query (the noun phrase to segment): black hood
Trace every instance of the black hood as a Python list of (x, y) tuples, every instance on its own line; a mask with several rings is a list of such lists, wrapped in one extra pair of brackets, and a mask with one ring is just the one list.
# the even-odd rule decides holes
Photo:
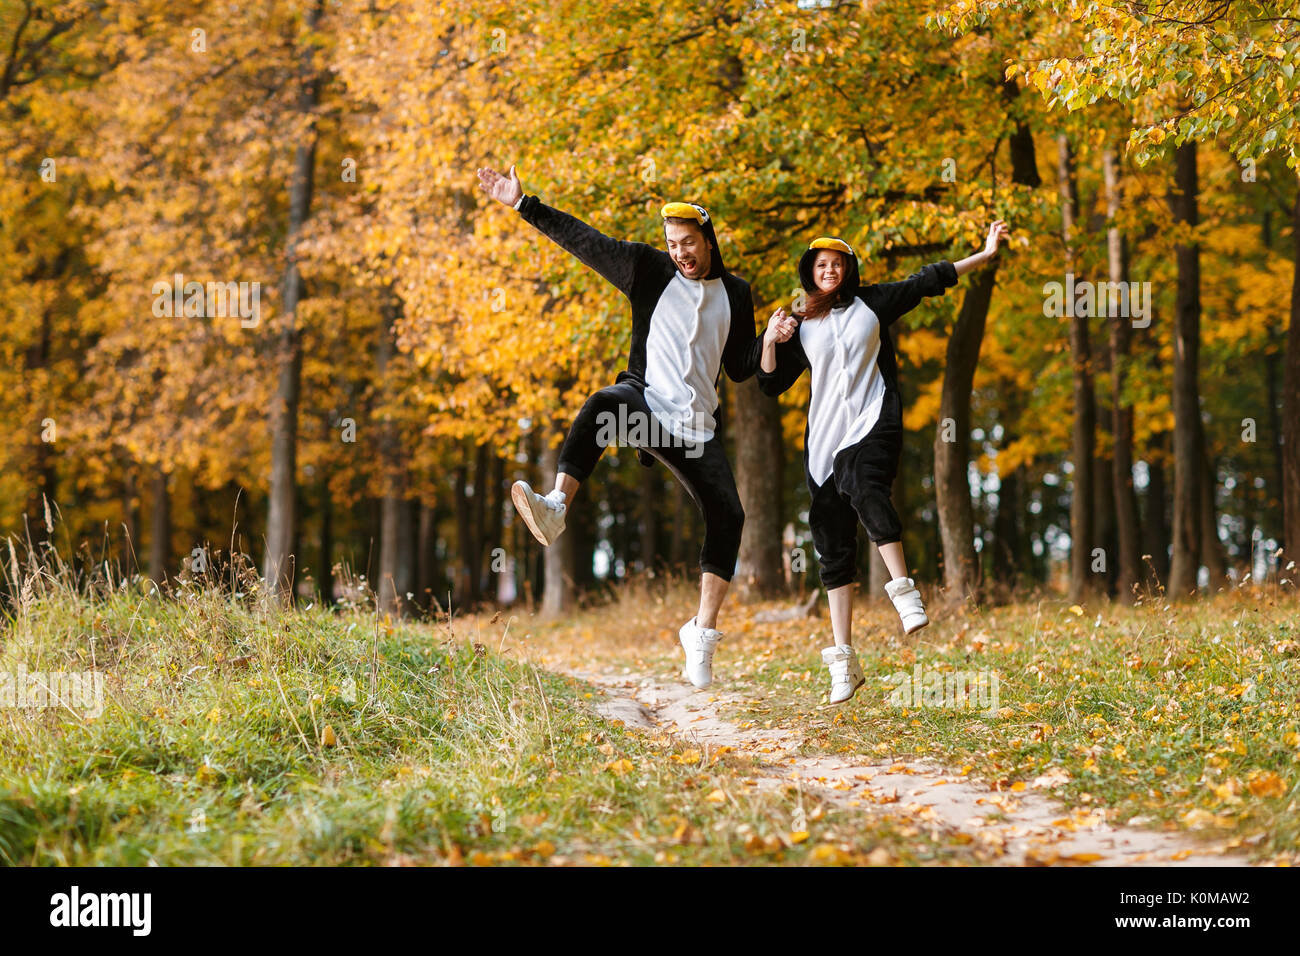
[[(848, 260), (836, 304), (846, 305), (850, 303), (860, 284), (860, 277), (858, 261), (855, 255), (841, 253)], [(812, 272), (817, 253), (823, 250), (810, 248), (804, 252), (799, 262), (798, 271), (802, 287), (807, 292), (815, 292), (817, 288)]]

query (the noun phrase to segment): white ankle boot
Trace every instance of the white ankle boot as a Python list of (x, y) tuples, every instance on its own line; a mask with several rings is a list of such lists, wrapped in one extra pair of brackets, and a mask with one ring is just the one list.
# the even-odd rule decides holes
[(545, 546), (551, 545), (565, 529), (566, 505), (546, 496), (537, 495), (525, 481), (517, 481), (512, 485), (511, 495), (512, 501), (524, 522), (536, 539)]
[(822, 659), (830, 672), (832, 684), (829, 701), (832, 705), (849, 700), (866, 681), (855, 651), (850, 645), (836, 645), (822, 650)]
[(696, 619), (692, 618), (679, 630), (679, 640), (685, 652), (686, 660), (684, 675), (697, 689), (707, 688), (712, 681), (711, 668), (713, 653), (723, 633), (715, 629), (699, 627), (696, 623)]
[(929, 623), (920, 594), (911, 578), (898, 578), (887, 583), (885, 589), (900, 616), (905, 632), (909, 634), (924, 627)]

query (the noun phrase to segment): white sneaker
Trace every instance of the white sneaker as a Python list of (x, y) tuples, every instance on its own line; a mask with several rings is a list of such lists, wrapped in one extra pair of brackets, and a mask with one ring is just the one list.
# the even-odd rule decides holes
[(683, 674), (697, 689), (707, 688), (712, 682), (711, 668), (713, 653), (723, 633), (712, 628), (704, 628), (697, 625), (694, 617), (679, 630), (679, 640), (685, 652), (686, 662)]
[(886, 593), (891, 599), (900, 616), (905, 632), (909, 634), (928, 625), (929, 620), (924, 608), (920, 594), (911, 578), (897, 578), (885, 584)]
[(526, 525), (537, 540), (544, 546), (550, 546), (565, 529), (566, 505), (547, 497), (536, 494), (525, 481), (517, 481), (512, 485), (511, 498), (513, 503)]
[(832, 684), (829, 701), (832, 705), (849, 700), (866, 681), (855, 651), (850, 645), (836, 645), (822, 650), (823, 663), (829, 668)]

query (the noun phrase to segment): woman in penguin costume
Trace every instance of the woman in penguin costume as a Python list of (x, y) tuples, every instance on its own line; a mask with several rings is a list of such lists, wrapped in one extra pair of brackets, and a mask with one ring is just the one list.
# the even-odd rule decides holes
[(481, 188), (607, 280), (628, 298), (632, 315), (629, 361), (614, 383), (590, 396), (575, 418), (560, 451), (554, 489), (547, 495), (536, 494), (526, 482), (515, 482), (511, 498), (524, 522), (542, 545), (550, 546), (564, 529), (566, 512), (580, 483), (590, 475), (605, 448), (613, 444), (636, 447), (643, 465), (659, 459), (681, 482), (703, 514), (706, 529), (700, 557), (701, 595), (697, 614), (678, 631), (686, 657), (685, 676), (698, 688), (710, 686), (712, 656), (722, 634), (714, 625), (736, 565), (745, 515), (718, 431), (720, 407), (716, 387), (722, 370), (737, 383), (756, 374), (762, 340), (756, 335), (752, 295), (746, 282), (727, 271), (720, 253), (712, 218), (702, 205), (680, 202), (669, 203), (661, 209), (666, 250), (643, 243), (614, 239), (573, 216), (542, 203), (537, 197), (524, 194), (513, 165), (507, 176), (490, 169), (477, 170)]
[(812, 500), (808, 518), (819, 559), (819, 574), (828, 596), (834, 644), (821, 652), (832, 678), (831, 704), (849, 700), (865, 680), (851, 642), (852, 590), (856, 575), (857, 524), (862, 522), (892, 577), (884, 588), (898, 611), (906, 634), (929, 624), (919, 592), (908, 573), (901, 542), (902, 527), (889, 493), (902, 451), (903, 429), (896, 360), (887, 328), (926, 297), (942, 295), (963, 274), (992, 259), (1009, 230), (1003, 221), (992, 223), (984, 250), (954, 263), (943, 259), (899, 282), (862, 284), (856, 254), (848, 243), (834, 236), (815, 239), (799, 260), (798, 272), (805, 295), (802, 308), (789, 317), (782, 308), (773, 313), (763, 340), (758, 383), (765, 394), (778, 395), (790, 388), (806, 368), (811, 372), (811, 394), (805, 438), (805, 473)]

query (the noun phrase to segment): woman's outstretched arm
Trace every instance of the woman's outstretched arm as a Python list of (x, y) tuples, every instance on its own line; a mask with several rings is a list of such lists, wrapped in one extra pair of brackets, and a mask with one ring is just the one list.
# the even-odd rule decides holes
[(915, 274), (902, 281), (861, 285), (857, 293), (878, 316), (882, 327), (886, 327), (917, 306), (924, 297), (943, 295), (946, 289), (956, 285), (961, 274), (983, 265), (996, 255), (999, 242), (1008, 236), (1009, 229), (1004, 221), (996, 221), (991, 226), (985, 248), (980, 252), (956, 262), (942, 260), (925, 266)]

